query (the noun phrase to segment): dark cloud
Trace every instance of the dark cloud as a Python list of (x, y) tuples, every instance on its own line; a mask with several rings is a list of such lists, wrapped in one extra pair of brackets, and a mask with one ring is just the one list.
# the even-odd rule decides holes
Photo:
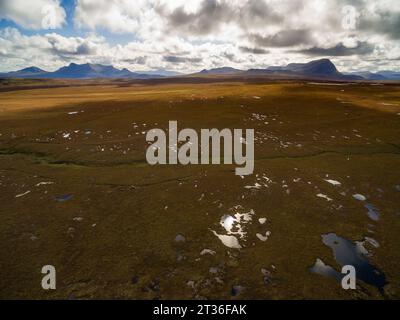
[(76, 56), (95, 55), (97, 54), (97, 50), (96, 46), (86, 41), (80, 43), (76, 45), (74, 45), (63, 43), (64, 40), (59, 37), (49, 36), (48, 40), (51, 45), (50, 51), (54, 54), (65, 57)]
[(236, 56), (234, 55), (236, 54), (226, 52), (222, 53), (223, 56), (224, 57), (229, 60), (232, 61), (236, 61)]
[(268, 5), (265, 1), (255, 0), (249, 0), (245, 5), (239, 12), (239, 20), (240, 24), (244, 27), (251, 26), (264, 26), (268, 24), (280, 23), (284, 20), (283, 16), (275, 12), (272, 7)]
[(79, 45), (74, 53), (74, 54), (79, 55), (91, 55), (96, 54), (96, 49), (92, 47), (87, 43), (81, 43), (83, 44)]
[(166, 49), (165, 52), (166, 55), (175, 56), (186, 56), (191, 54), (191, 51), (185, 50), (187, 51), (179, 51), (178, 49), (174, 50)]
[(209, 33), (219, 27), (221, 23), (227, 21), (232, 14), (232, 8), (224, 1), (220, 2), (216, 0), (204, 0), (201, 5), (198, 11), (194, 13), (187, 13), (182, 6), (177, 8), (169, 15), (168, 19), (172, 27), (177, 28), (185, 28), (187, 32), (200, 35)]
[(242, 52), (246, 53), (257, 54), (257, 55), (261, 54), (265, 54), (269, 53), (269, 51), (261, 48), (253, 48), (244, 46), (240, 46), (239, 48)]
[(167, 15), (164, 8), (158, 8), (158, 12), (168, 20), (172, 32), (181, 31), (188, 34), (195, 35), (206, 35), (216, 31), (225, 23), (230, 23), (239, 24), (242, 28), (246, 29), (253, 26), (260, 26), (264, 27), (271, 24), (283, 22), (284, 18), (273, 10), (264, 0), (250, 0), (246, 2), (241, 6), (234, 5), (227, 0), (203, 0), (200, 5), (199, 9), (195, 12), (186, 12), (183, 6), (177, 8)]
[(383, 9), (379, 7), (379, 1), (373, 0), (371, 2), (375, 2), (378, 4), (373, 10), (373, 15), (370, 14), (366, 9), (368, 2), (367, 0), (342, 0), (341, 6), (347, 5), (354, 6), (359, 16), (357, 20), (357, 31), (364, 31), (373, 34), (383, 34), (394, 40), (400, 40), (400, 13), (396, 10), (390, 11), (392, 10)]
[(368, 31), (374, 33), (378, 33), (386, 35), (390, 38), (394, 40), (400, 40), (400, 13), (395, 13), (387, 11), (377, 11), (377, 17), (373, 18), (369, 18), (361, 17), (358, 26), (360, 30)]
[(138, 56), (140, 57), (136, 57), (131, 59), (125, 59), (122, 61), (128, 63), (133, 64), (137, 64), (142, 65), (146, 64), (147, 58), (146, 56)]
[(203, 60), (200, 58), (194, 58), (186, 57), (174, 56), (168, 55), (170, 56), (164, 56), (163, 59), (168, 62), (175, 63), (188, 63), (186, 62), (193, 63), (199, 63)]
[(294, 52), (315, 56), (341, 56), (362, 55), (371, 54), (374, 50), (374, 46), (366, 42), (359, 42), (356, 47), (352, 48), (345, 47), (342, 42), (333, 47), (328, 48), (314, 47), (304, 50), (296, 51)]
[(301, 29), (297, 30), (293, 30), (287, 29), (289, 30), (283, 30), (273, 35), (263, 36), (259, 34), (250, 34), (250, 40), (259, 46), (264, 47), (289, 47), (299, 45), (303, 45), (312, 43), (312, 38), (311, 34), (309, 30)]

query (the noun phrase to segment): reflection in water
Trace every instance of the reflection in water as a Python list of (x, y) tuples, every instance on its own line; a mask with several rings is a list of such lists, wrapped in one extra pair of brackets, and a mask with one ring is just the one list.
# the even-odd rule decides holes
[(371, 245), (376, 248), (378, 248), (380, 246), (378, 242), (378, 241), (375, 240), (375, 239), (368, 237), (363, 238), (365, 239), (365, 242), (369, 243)]
[(325, 181), (335, 186), (339, 186), (342, 184), (338, 181), (329, 179), (325, 179)]
[(266, 218), (259, 218), (259, 220), (258, 220), (260, 224), (265, 224), (267, 220)]
[(315, 263), (310, 269), (311, 272), (318, 274), (335, 279), (339, 282), (341, 282), (343, 275), (330, 266), (325, 264), (321, 259), (317, 258), (316, 262)]
[(320, 193), (316, 195), (317, 197), (325, 199), (328, 201), (333, 201), (333, 199), (329, 198), (327, 195)]
[(207, 254), (211, 255), (215, 255), (216, 253), (215, 251), (208, 249), (203, 249), (200, 254), (201, 255), (207, 255)]
[(175, 237), (175, 240), (174, 238), (175, 242), (185, 242), (186, 240), (186, 239), (183, 235), (179, 234)]
[(234, 221), (235, 223), (235, 218), (229, 215), (225, 215), (223, 216), (222, 217), (220, 223), (223, 228), (228, 232), (226, 233), (231, 233), (231, 231), (233, 227)]
[(215, 236), (217, 236), (221, 241), (224, 245), (230, 248), (239, 249), (243, 247), (239, 244), (239, 242), (238, 240), (235, 236), (231, 235), (221, 235), (216, 233), (215, 231), (211, 230)]
[(225, 215), (221, 217), (220, 221), (220, 225), (225, 229), (226, 235), (219, 234), (213, 230), (211, 230), (215, 236), (217, 236), (224, 245), (230, 248), (238, 249), (243, 248), (239, 242), (238, 238), (245, 240), (247, 233), (245, 230), (245, 225), (252, 221), (252, 217), (255, 213), (253, 209), (248, 212), (241, 213), (239, 212), (243, 212), (243, 208), (239, 205), (232, 208), (231, 210), (236, 212), (232, 215)]
[(244, 287), (240, 285), (235, 285), (237, 286), (233, 286), (231, 290), (231, 295), (233, 296), (237, 296), (243, 292), (244, 290), (245, 292), (245, 287)]
[(360, 194), (355, 194), (354, 193), (353, 198), (360, 201), (365, 201), (366, 199), (366, 197), (364, 195)]
[(368, 211), (367, 214), (369, 218), (375, 221), (378, 221), (379, 219), (379, 213), (377, 209), (371, 204), (365, 204), (364, 208), (365, 207)]
[(265, 242), (267, 239), (268, 241), (268, 239), (271, 234), (270, 230), (269, 232), (268, 230), (265, 234), (265, 235), (258, 233), (256, 235), (258, 239)]
[[(354, 243), (333, 233), (328, 234), (322, 235), (322, 239), (323, 243), (331, 248), (333, 252), (335, 260), (340, 266), (351, 265), (356, 269), (357, 278), (368, 284), (372, 285), (378, 288), (380, 292), (383, 292), (383, 288), (386, 283), (385, 274), (370, 264), (367, 258), (369, 254), (364, 246), (364, 242), (360, 242)], [(333, 268), (324, 264), (321, 260), (317, 259), (316, 263), (310, 270), (314, 272), (332, 277), (338, 280), (339, 276)]]
[(54, 199), (56, 199), (56, 201), (60, 202), (64, 202), (69, 200), (73, 198), (73, 195), (71, 194), (67, 194), (65, 195), (58, 196)]

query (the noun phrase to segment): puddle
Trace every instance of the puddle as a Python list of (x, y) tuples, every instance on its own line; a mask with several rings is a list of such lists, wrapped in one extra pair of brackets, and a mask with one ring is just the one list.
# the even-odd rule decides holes
[(339, 282), (341, 282), (343, 275), (330, 266), (325, 264), (321, 259), (317, 258), (316, 262), (315, 263), (309, 270), (313, 273), (319, 274), (328, 277), (332, 278), (338, 281)]
[(50, 185), (55, 183), (53, 182), (40, 182), (35, 185), (37, 187), (44, 185)]
[(366, 197), (364, 195), (360, 194), (355, 194), (354, 193), (353, 198), (360, 201), (365, 201), (366, 199)]
[(267, 220), (266, 218), (259, 218), (258, 220), (260, 224), (265, 224)]
[(374, 221), (378, 221), (380, 216), (379, 211), (371, 204), (365, 204), (364, 206), (368, 211), (367, 213), (368, 217)]
[(248, 212), (240, 213), (245, 210), (239, 205), (238, 205), (231, 208), (230, 211), (236, 212), (232, 215), (226, 215), (222, 216), (220, 220), (220, 224), (227, 234), (225, 235), (219, 234), (213, 230), (210, 231), (216, 236), (217, 236), (224, 245), (230, 248), (240, 249), (242, 247), (239, 242), (239, 238), (245, 240), (247, 233), (245, 230), (245, 225), (252, 221), (253, 215), (256, 213), (252, 209)]
[(203, 249), (200, 254), (201, 255), (215, 255), (216, 253), (215, 251), (208, 249)]
[(233, 296), (237, 296), (239, 295), (246, 290), (246, 288), (240, 285), (235, 285), (237, 286), (233, 286), (231, 290), (231, 295)]
[(268, 240), (268, 239), (271, 234), (270, 230), (269, 232), (268, 230), (265, 234), (265, 235), (258, 233), (257, 232), (256, 237), (260, 240), (264, 242)]
[(250, 212), (242, 213), (235, 213), (234, 216), (229, 215), (225, 215), (221, 217), (220, 223), (222, 227), (226, 230), (227, 234), (232, 235), (239, 235), (241, 239), (242, 237), (243, 239), (246, 235), (248, 233), (244, 231), (244, 225), (251, 221), (254, 214), (253, 210), (248, 211)]
[(183, 235), (179, 234), (175, 237), (174, 241), (177, 242), (185, 242), (186, 240), (186, 239)]
[[(365, 239), (365, 241), (353, 243), (353, 242), (339, 236), (334, 233), (330, 233), (328, 234), (322, 235), (322, 240), (324, 244), (332, 249), (336, 261), (340, 266), (353, 265), (356, 270), (357, 279), (374, 286), (382, 293), (384, 285), (386, 284), (386, 279), (384, 273), (370, 264), (367, 257), (370, 255), (364, 246), (365, 242), (371, 243), (370, 239)], [(339, 281), (342, 279), (342, 274), (338, 272), (330, 266), (324, 264), (322, 260), (317, 259), (317, 261), (310, 271), (331, 277)], [(371, 241), (376, 245), (376, 241)]]
[(73, 195), (71, 194), (67, 194), (65, 195), (57, 196), (55, 199), (56, 201), (61, 202), (65, 202), (72, 199), (73, 197)]
[(224, 215), (221, 219), (220, 223), (223, 228), (228, 232), (226, 233), (231, 233), (231, 231), (233, 227), (234, 221), (235, 223), (235, 218), (229, 215)]
[(255, 185), (249, 185), (244, 187), (244, 188), (249, 189), (259, 189), (263, 186), (258, 183), (255, 183)]
[(335, 186), (340, 186), (341, 184), (340, 182), (335, 180), (325, 179), (325, 181)]
[(379, 248), (380, 246), (379, 242), (374, 239), (369, 237), (365, 237), (364, 240), (363, 245), (366, 241), (368, 243), (375, 248)]
[(19, 198), (24, 196), (30, 193), (31, 193), (31, 191), (27, 191), (21, 194), (16, 195), (15, 198)]
[(315, 85), (330, 86), (346, 86), (349, 84), (345, 83), (327, 83), (311, 82), (306, 83), (310, 85)]
[(217, 236), (224, 245), (229, 248), (239, 249), (243, 248), (242, 247), (239, 243), (238, 239), (235, 236), (231, 235), (221, 235), (212, 230), (210, 231), (216, 236)]
[(320, 198), (326, 199), (328, 201), (333, 201), (333, 199), (329, 198), (327, 195), (323, 194), (320, 193), (320, 194), (315, 195)]

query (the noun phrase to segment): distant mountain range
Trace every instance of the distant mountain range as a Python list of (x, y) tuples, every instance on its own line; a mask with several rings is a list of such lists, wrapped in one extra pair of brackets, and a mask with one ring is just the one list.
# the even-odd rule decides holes
[(121, 70), (113, 67), (99, 64), (78, 64), (72, 63), (67, 66), (61, 68), (53, 72), (48, 72), (36, 67), (30, 67), (17, 71), (6, 73), (0, 73), (0, 77), (27, 78), (40, 78), (55, 79), (59, 78), (66, 79), (82, 79), (105, 78), (128, 78), (137, 79), (160, 78), (168, 76), (173, 76), (177, 74), (171, 71), (162, 70), (145, 72), (142, 73), (132, 72), (125, 68)]
[(235, 76), (267, 76), (273, 78), (290, 78), (338, 80), (346, 80), (350, 81), (357, 80), (400, 80), (400, 72), (384, 71), (373, 73), (367, 71), (361, 72), (343, 73), (339, 72), (334, 64), (328, 59), (322, 59), (304, 63), (292, 63), (285, 66), (271, 66), (265, 69), (257, 69), (241, 70), (229, 67), (224, 67), (212, 69), (205, 69), (195, 74), (187, 75), (171, 71), (161, 70), (133, 72), (125, 68), (121, 70), (113, 67), (99, 64), (78, 64), (72, 63), (53, 72), (48, 72), (36, 67), (31, 67), (12, 72), (4, 73), (0, 73), (0, 77), (7, 78), (17, 78), (80, 79), (109, 78), (151, 79), (178, 76), (222, 76), (226, 75)]
[(170, 77), (177, 76), (181, 76), (185, 74), (178, 72), (165, 70), (159, 69), (158, 70), (148, 71), (137, 71), (137, 73), (145, 75), (157, 76)]
[(321, 60), (316, 60), (306, 63), (292, 63), (285, 66), (271, 66), (265, 69), (256, 69), (242, 70), (226, 67), (204, 70), (203, 70), (195, 75), (227, 75), (258, 76), (267, 76), (281, 78), (315, 78), (331, 80), (400, 80), (400, 72), (384, 71), (377, 73), (365, 72), (343, 73), (339, 72), (334, 64), (328, 59), (319, 59)]
[(236, 74), (241, 73), (244, 71), (242, 70), (236, 69), (229, 67), (222, 67), (220, 68), (216, 68), (208, 70), (206, 69), (200, 71), (200, 74), (207, 75), (215, 75), (232, 74)]
[(351, 75), (355, 75), (363, 77), (364, 79), (371, 80), (400, 80), (400, 72), (386, 71), (381, 71), (377, 73), (373, 73), (366, 71), (368, 72), (358, 72), (346, 73), (344, 74)]

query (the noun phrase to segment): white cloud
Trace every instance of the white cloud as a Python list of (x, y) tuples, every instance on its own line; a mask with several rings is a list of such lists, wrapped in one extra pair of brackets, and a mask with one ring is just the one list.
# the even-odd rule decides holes
[(143, 33), (147, 28), (151, 28), (150, 24), (155, 23), (154, 19), (159, 18), (154, 11), (154, 1), (136, 0), (133, 2), (129, 0), (78, 0), (76, 6), (74, 19), (75, 25), (81, 28), (86, 28), (94, 30), (98, 28), (101, 29), (105, 29), (117, 33)]
[[(163, 68), (189, 72), (205, 68), (228, 66), (245, 69), (285, 64), (291, 62), (301, 62), (320, 57), (329, 57), (344, 71), (360, 67), (400, 69), (400, 37), (397, 30), (400, 25), (400, 10), (396, 4), (398, 0), (371, 1), (367, 0), (171, 0), (77, 0), (73, 19), (76, 30), (90, 33), (84, 36), (66, 37), (53, 32), (42, 36), (25, 36), (14, 29), (0, 30), (0, 65), (6, 67), (37, 63), (41, 67), (51, 69), (72, 62), (80, 63), (87, 62), (112, 64), (134, 70)], [(22, 9), (21, 0), (7, 2), (7, 10), (1, 10), (2, 16), (16, 16), (12, 19), (23, 26), (37, 26), (38, 22), (32, 17), (35, 10), (28, 7)], [(355, 30), (343, 27), (343, 7), (349, 4), (355, 6), (357, 22)], [(101, 34), (105, 30), (112, 34), (126, 34), (136, 40), (128, 43), (111, 45)], [(51, 3), (59, 7), (59, 1), (38, 0), (34, 3)], [(5, 1), (0, 0), (0, 8), (6, 7)]]
[(64, 25), (66, 16), (65, 11), (61, 5), (59, 0), (34, 0), (29, 1), (25, 0), (0, 0), (0, 18), (11, 20), (27, 29), (53, 29), (60, 28)]

